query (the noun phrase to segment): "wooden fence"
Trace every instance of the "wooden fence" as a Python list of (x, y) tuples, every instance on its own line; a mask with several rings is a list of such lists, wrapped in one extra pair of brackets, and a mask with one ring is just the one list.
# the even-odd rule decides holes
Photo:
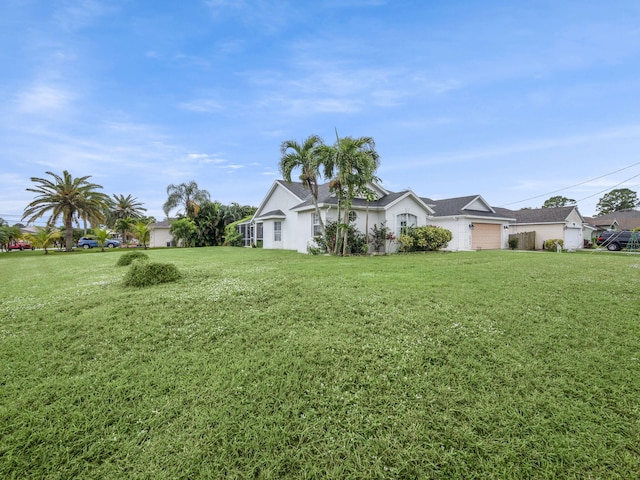
[(509, 234), (509, 241), (513, 238), (518, 238), (518, 245), (517, 250), (535, 250), (535, 231), (530, 232), (523, 232), (515, 234)]

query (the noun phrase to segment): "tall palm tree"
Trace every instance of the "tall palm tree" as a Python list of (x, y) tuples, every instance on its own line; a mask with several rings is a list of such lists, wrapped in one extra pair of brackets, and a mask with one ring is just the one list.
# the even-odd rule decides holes
[(299, 168), (301, 172), (299, 177), (304, 187), (310, 190), (322, 234), (325, 230), (325, 226), (319, 210), (318, 201), (319, 190), (318, 179), (320, 176), (320, 168), (322, 164), (323, 157), (321, 149), (323, 142), (321, 138), (317, 135), (311, 135), (301, 144), (294, 140), (288, 140), (281, 143), (281, 152), (282, 156), (279, 164), (281, 173), (286, 181), (291, 182), (291, 178), (293, 171)]
[[(119, 231), (123, 242), (126, 242), (126, 233), (131, 222), (119, 222), (122, 220), (136, 220), (142, 218), (146, 208), (142, 207), (143, 204), (130, 194), (126, 196), (122, 195), (114, 194), (109, 211), (107, 221), (107, 225), (111, 228), (115, 228)], [(118, 224), (120, 227), (116, 228)]]
[(177, 185), (171, 184), (167, 186), (168, 199), (163, 206), (163, 210), (165, 215), (169, 216), (169, 212), (175, 208), (180, 207), (184, 207), (184, 215), (191, 218), (197, 213), (202, 203), (210, 200), (210, 195), (208, 191), (200, 189), (195, 181), (191, 181), (187, 183), (181, 183)]
[(22, 219), (30, 223), (50, 212), (49, 225), (54, 225), (57, 220), (62, 217), (65, 229), (65, 248), (67, 252), (72, 250), (73, 228), (74, 220), (77, 225), (80, 219), (93, 223), (98, 223), (105, 220), (104, 212), (108, 209), (110, 200), (108, 195), (98, 191), (103, 186), (88, 182), (90, 176), (86, 176), (74, 178), (66, 169), (61, 176), (51, 172), (44, 172), (54, 179), (31, 177), (31, 181), (35, 183), (36, 187), (25, 189), (38, 195), (35, 200), (28, 205), (24, 212)]
[[(343, 236), (342, 246), (344, 256), (347, 252), (348, 222), (353, 200), (358, 195), (367, 193), (367, 183), (377, 180), (375, 173), (379, 165), (379, 156), (375, 149), (375, 143), (372, 137), (360, 137), (356, 138), (350, 137), (337, 138), (336, 144), (332, 148), (332, 155), (325, 155), (325, 175), (332, 178), (332, 185), (342, 203), (343, 212), (342, 213), (343, 223), (339, 229)], [(336, 240), (336, 254), (338, 250), (338, 244)]]
[(121, 218), (116, 221), (114, 227), (117, 231), (121, 232), (122, 237), (122, 241), (121, 246), (126, 246), (128, 234), (133, 230), (136, 221), (132, 218), (129, 217), (125, 218)]
[(109, 211), (108, 219), (110, 224), (122, 218), (131, 218), (138, 219), (143, 217), (143, 214), (146, 210), (141, 202), (130, 194), (126, 196), (122, 195), (114, 194), (111, 207)]

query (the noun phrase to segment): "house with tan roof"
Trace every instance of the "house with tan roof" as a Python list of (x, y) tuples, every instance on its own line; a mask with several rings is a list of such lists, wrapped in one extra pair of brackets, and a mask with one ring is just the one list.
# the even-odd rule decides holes
[(609, 230), (632, 230), (640, 228), (640, 211), (633, 209), (626, 209), (592, 217), (585, 217), (585, 221), (596, 229), (598, 233)]
[(564, 207), (525, 209), (515, 211), (496, 207), (497, 212), (515, 217), (515, 221), (509, 224), (509, 233), (513, 235), (535, 232), (535, 249), (540, 250), (546, 240), (555, 239), (561, 239), (565, 249), (572, 250), (583, 248), (586, 240), (590, 240), (592, 232), (579, 212), (577, 206), (568, 206)]

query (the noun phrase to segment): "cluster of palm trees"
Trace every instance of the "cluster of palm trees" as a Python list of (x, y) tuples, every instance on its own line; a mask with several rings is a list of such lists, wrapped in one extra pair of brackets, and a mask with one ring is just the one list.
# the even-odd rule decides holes
[(194, 180), (186, 183), (172, 184), (167, 187), (167, 199), (162, 208), (168, 218), (172, 211), (176, 210), (176, 219), (171, 222), (171, 231), (173, 238), (183, 246), (212, 246), (221, 245), (226, 243), (225, 227), (233, 223), (249, 217), (255, 213), (256, 208), (248, 205), (242, 206), (234, 202), (228, 206), (212, 200), (208, 191), (200, 189)]
[(281, 145), (281, 158), (279, 166), (284, 179), (290, 182), (293, 172), (300, 169), (299, 179), (310, 192), (319, 222), (321, 231), (325, 233), (325, 224), (320, 213), (318, 202), (319, 184), (322, 179), (329, 181), (330, 189), (338, 198), (338, 208), (337, 231), (332, 253), (346, 255), (348, 248), (349, 217), (353, 204), (353, 200), (357, 197), (365, 198), (370, 201), (376, 198), (368, 185), (377, 180), (376, 171), (379, 165), (379, 156), (375, 149), (375, 143), (372, 137), (339, 137), (336, 131), (336, 142), (332, 145), (326, 145), (318, 135), (311, 135), (301, 143), (294, 140), (283, 141)]
[[(145, 246), (149, 239), (148, 225), (154, 218), (144, 218), (142, 213), (146, 210), (138, 200), (130, 195), (114, 195), (110, 197), (99, 190), (103, 187), (89, 181), (90, 176), (74, 177), (66, 170), (60, 175), (49, 171), (45, 172), (49, 177), (31, 177), (34, 186), (26, 190), (36, 194), (35, 199), (26, 207), (22, 219), (31, 223), (47, 215), (49, 216), (46, 226), (37, 228), (37, 233), (31, 237), (45, 248), (60, 237), (61, 233), (54, 227), (58, 221), (62, 219), (63, 227), (65, 251), (71, 251), (73, 246), (73, 226), (82, 223), (86, 231), (88, 225), (102, 225), (120, 231), (124, 242), (129, 232), (135, 232), (139, 240), (144, 242)], [(98, 240), (109, 234), (105, 228), (95, 228)]]

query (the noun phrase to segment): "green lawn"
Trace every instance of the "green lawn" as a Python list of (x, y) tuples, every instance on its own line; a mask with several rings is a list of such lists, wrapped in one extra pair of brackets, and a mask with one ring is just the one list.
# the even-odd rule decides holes
[(17, 479), (300, 478), (439, 478), (446, 479), (639, 478), (640, 470), (640, 255), (595, 253), (471, 252), (340, 258), (271, 251), (217, 248), (149, 250), (150, 260), (176, 264), (183, 275), (179, 282), (142, 289), (123, 288), (121, 280), (128, 267), (115, 266), (121, 251), (60, 253), (26, 252), (1, 253), (0, 342), (0, 477)]

